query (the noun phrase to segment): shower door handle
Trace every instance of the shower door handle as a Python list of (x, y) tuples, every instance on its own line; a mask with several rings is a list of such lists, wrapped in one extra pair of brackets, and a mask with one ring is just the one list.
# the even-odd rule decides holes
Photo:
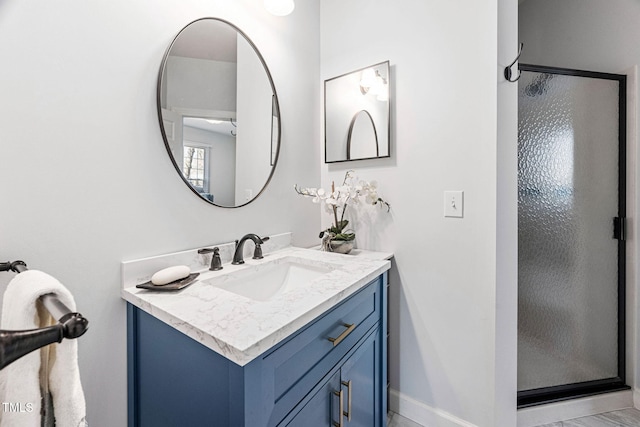
[(625, 217), (614, 217), (613, 220), (613, 238), (619, 240), (624, 241), (626, 236)]

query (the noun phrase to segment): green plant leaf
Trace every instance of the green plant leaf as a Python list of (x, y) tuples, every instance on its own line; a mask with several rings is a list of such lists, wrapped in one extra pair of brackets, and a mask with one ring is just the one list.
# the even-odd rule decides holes
[(347, 226), (349, 222), (348, 220), (342, 220), (338, 223), (338, 227), (334, 226), (327, 229), (327, 231), (331, 232), (335, 234), (341, 234), (342, 232)]
[(340, 233), (336, 235), (333, 240), (351, 241), (355, 239), (355, 233)]

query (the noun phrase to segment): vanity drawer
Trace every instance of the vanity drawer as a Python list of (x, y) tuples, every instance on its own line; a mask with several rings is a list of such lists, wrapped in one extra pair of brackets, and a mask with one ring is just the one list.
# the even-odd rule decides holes
[(262, 364), (267, 394), (272, 396), (274, 405), (269, 424), (274, 425), (284, 417), (322, 378), (367, 332), (379, 322), (381, 316), (382, 278), (377, 278), (355, 294), (314, 321), (297, 334), (263, 357)]

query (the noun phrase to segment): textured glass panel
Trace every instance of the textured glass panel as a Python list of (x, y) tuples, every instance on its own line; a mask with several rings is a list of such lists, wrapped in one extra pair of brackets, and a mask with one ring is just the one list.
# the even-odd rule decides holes
[(618, 215), (618, 81), (532, 72), (523, 72), (519, 82), (519, 226), (518, 391), (607, 378), (617, 377), (617, 241), (612, 238), (612, 218)]

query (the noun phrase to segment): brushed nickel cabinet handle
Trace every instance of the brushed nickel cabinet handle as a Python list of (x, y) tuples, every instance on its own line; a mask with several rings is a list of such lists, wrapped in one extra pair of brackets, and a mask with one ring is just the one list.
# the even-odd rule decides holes
[(345, 323), (342, 325), (348, 328), (337, 337), (336, 338), (330, 337), (327, 339), (331, 342), (332, 342), (334, 347), (336, 346), (343, 340), (355, 329), (356, 325), (354, 324), (349, 324)]
[(347, 420), (351, 422), (351, 415), (352, 411), (351, 410), (352, 392), (351, 387), (352, 381), (350, 380), (348, 381), (341, 381), (341, 384), (347, 387), (348, 398), (347, 399), (347, 411), (343, 412), (344, 415), (347, 416)]
[[(344, 410), (343, 403), (343, 391), (341, 390), (339, 391), (334, 391), (332, 392), (334, 395), (339, 397), (339, 422), (332, 421), (332, 425), (335, 427), (343, 427), (343, 414)], [(331, 412), (331, 419), (333, 415)]]

